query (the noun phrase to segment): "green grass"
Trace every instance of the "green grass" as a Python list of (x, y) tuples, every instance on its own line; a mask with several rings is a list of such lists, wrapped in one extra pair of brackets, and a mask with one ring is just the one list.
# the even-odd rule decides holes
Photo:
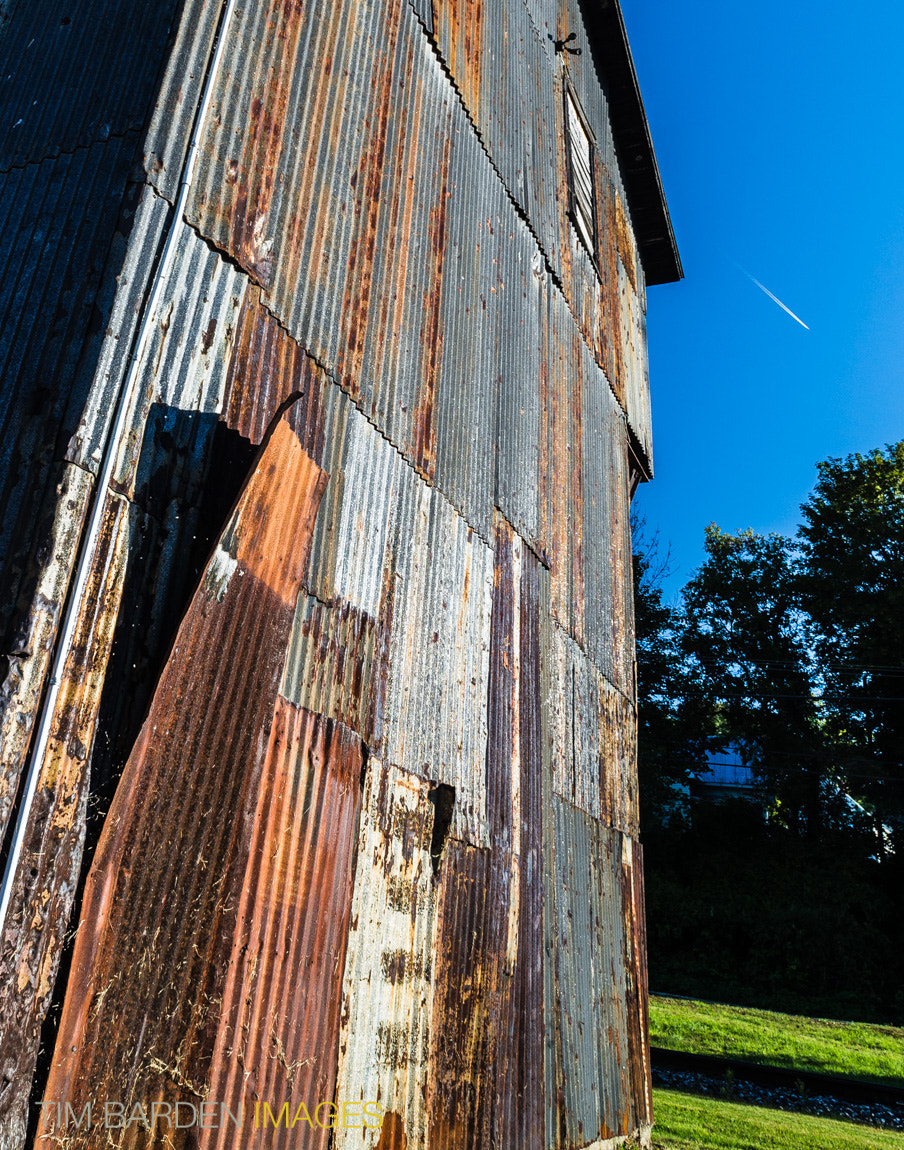
[(656, 1150), (904, 1150), (904, 1134), (850, 1123), (686, 1094), (657, 1088), (654, 1092), (654, 1112), (653, 1145)]
[(653, 1045), (669, 1049), (734, 1058), (770, 1065), (835, 1074), (900, 1085), (904, 1077), (904, 1028), (832, 1021), (653, 995), (650, 1000), (650, 1031)]

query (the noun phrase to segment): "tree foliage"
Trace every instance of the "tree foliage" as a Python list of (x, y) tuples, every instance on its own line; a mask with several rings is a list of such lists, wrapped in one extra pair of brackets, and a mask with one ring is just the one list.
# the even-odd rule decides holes
[[(665, 603), (651, 548), (642, 546), (635, 557), (641, 818), (646, 835), (651, 977), (660, 989), (846, 1016), (904, 1021), (904, 738), (904, 442), (874, 452), (822, 462), (795, 538), (706, 528), (704, 562), (683, 589), (678, 605)], [(705, 776), (706, 752), (738, 752), (760, 784), (760, 805), (711, 805), (695, 791), (695, 779)]]

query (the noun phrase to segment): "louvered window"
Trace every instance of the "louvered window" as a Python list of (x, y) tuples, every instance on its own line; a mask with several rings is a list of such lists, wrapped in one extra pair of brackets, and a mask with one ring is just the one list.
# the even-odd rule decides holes
[(569, 211), (579, 235), (595, 262), (596, 256), (596, 220), (594, 186), (594, 148), (593, 139), (576, 97), (568, 87), (565, 94), (569, 195)]

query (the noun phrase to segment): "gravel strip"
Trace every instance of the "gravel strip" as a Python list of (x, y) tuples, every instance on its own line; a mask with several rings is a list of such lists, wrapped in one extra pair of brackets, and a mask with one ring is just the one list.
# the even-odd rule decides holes
[(652, 1076), (654, 1084), (691, 1093), (718, 1097), (726, 1100), (742, 1102), (825, 1117), (832, 1117), (876, 1127), (904, 1130), (904, 1104), (859, 1103), (838, 1099), (824, 1094), (809, 1096), (805, 1093), (782, 1087), (768, 1087), (738, 1079), (715, 1078), (700, 1074), (660, 1069), (653, 1065)]

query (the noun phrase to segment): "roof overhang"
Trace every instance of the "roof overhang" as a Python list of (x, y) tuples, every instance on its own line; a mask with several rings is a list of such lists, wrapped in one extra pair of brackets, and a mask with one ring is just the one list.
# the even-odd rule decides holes
[(607, 91), (613, 139), (647, 284), (651, 285), (676, 281), (683, 278), (683, 271), (674, 235), (622, 14), (618, 0), (580, 0), (595, 65)]

